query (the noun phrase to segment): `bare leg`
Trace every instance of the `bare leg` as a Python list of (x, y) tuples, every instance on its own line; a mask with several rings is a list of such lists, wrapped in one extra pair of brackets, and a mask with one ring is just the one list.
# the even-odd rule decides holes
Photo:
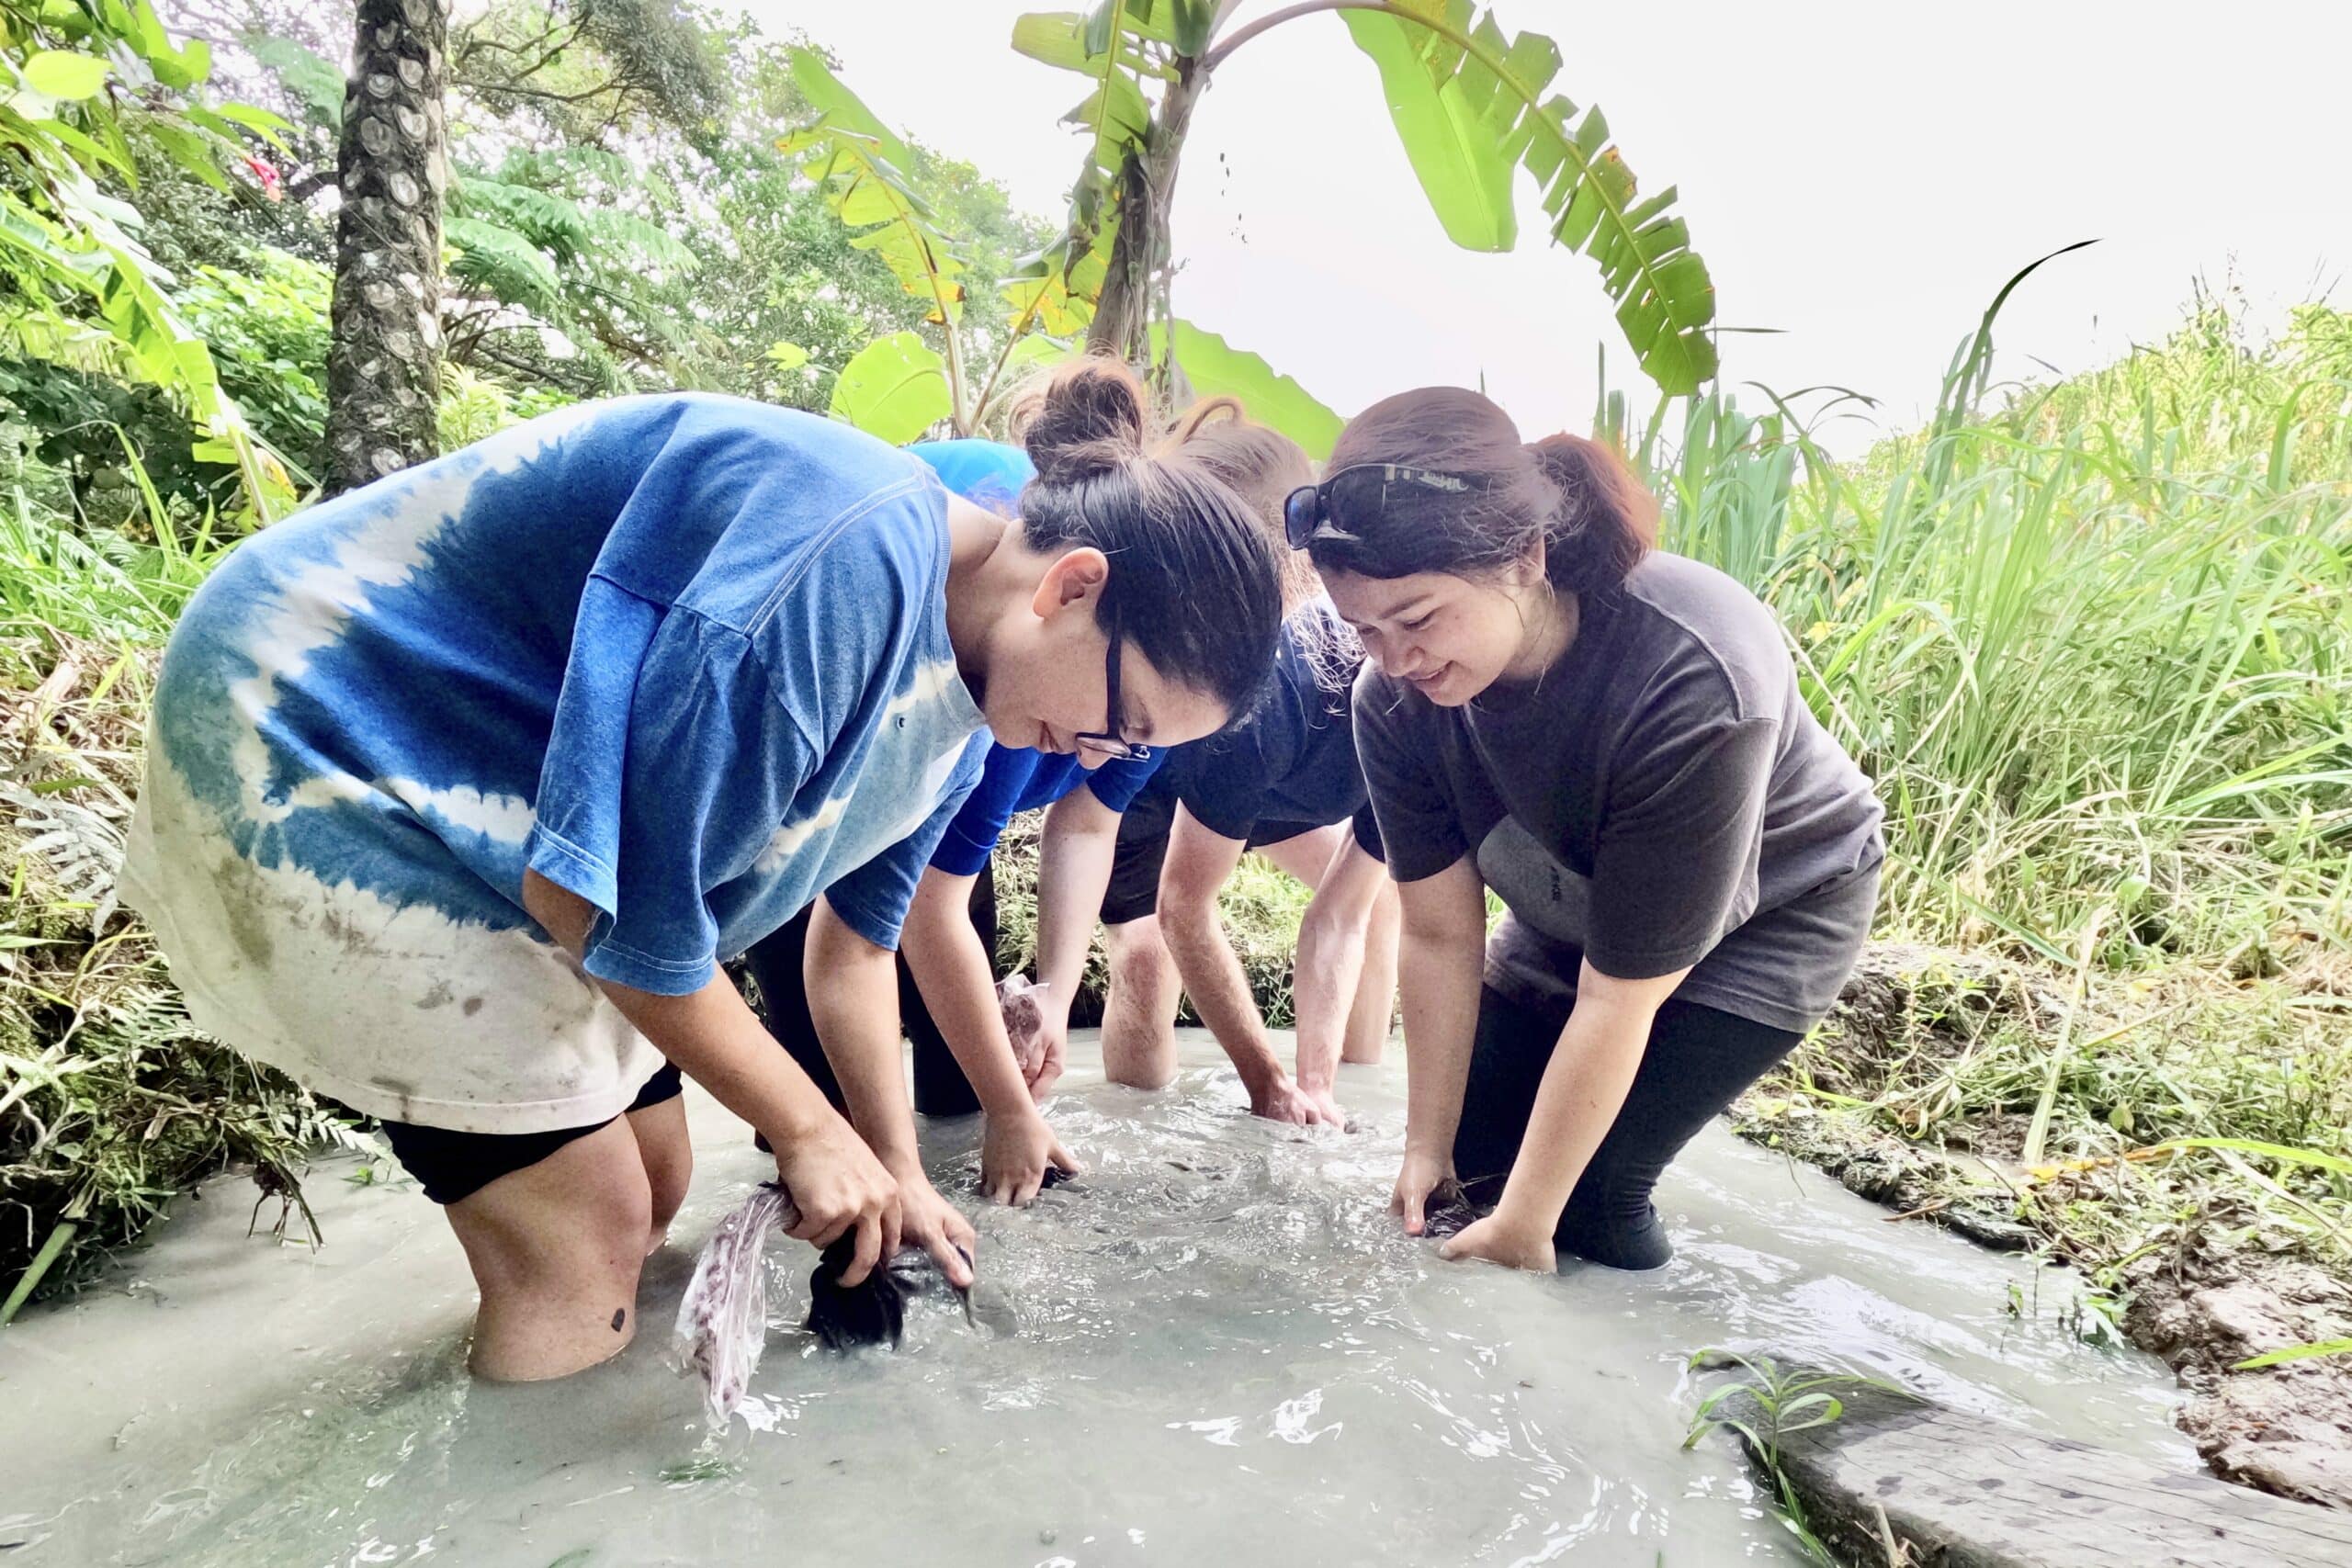
[(1173, 960), (1161, 938), (1158, 918), (1154, 915), (1104, 927), (1110, 981), (1105, 1005), (1102, 1052), (1106, 1080), (1147, 1089), (1163, 1089), (1174, 1077), (1178, 1056), (1173, 1027), (1182, 988)]
[(1351, 1064), (1378, 1064), (1392, 1032), (1396, 997), (1400, 908), (1394, 883), (1385, 883), (1374, 906), (1367, 932), (1362, 968), (1344, 1037), (1341, 1061)]
[(607, 1359), (627, 1347), (635, 1334), (638, 1275), (652, 1233), (652, 1196), (643, 1153), (628, 1119), (619, 1118), (568, 1144), (539, 1162), (495, 1179), (445, 1211), (471, 1266), (481, 1296), (470, 1363), (476, 1374), (495, 1381), (535, 1381), (566, 1376)]
[(659, 1248), (687, 1191), (693, 1169), (693, 1155), (683, 1093), (646, 1109), (628, 1111), (626, 1119), (635, 1137), (650, 1190), (649, 1253)]

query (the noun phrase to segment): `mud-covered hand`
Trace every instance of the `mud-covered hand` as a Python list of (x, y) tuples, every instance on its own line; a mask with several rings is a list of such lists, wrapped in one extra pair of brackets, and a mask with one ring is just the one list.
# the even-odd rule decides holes
[(1501, 1207), (1494, 1213), (1475, 1222), (1440, 1245), (1440, 1255), (1448, 1260), (1482, 1259), (1512, 1268), (1542, 1273), (1553, 1272), (1557, 1265), (1550, 1224), (1522, 1220)]
[(1250, 1088), (1250, 1108), (1253, 1114), (1276, 1122), (1303, 1125), (1328, 1124), (1344, 1129), (1344, 1120), (1334, 1103), (1328, 1111), (1315, 1098), (1300, 1089), (1287, 1074), (1277, 1074)]
[(1402, 1218), (1407, 1234), (1419, 1236), (1426, 1232), (1428, 1206), (1432, 1196), (1442, 1190), (1451, 1190), (1455, 1183), (1455, 1170), (1450, 1156), (1419, 1151), (1408, 1145), (1392, 1192), (1389, 1212)]
[(1065, 1175), (1080, 1175), (1080, 1167), (1054, 1134), (1048, 1124), (1033, 1108), (1024, 1106), (1012, 1114), (991, 1114), (987, 1117), (982, 1151), (981, 1187), (989, 1201), (1023, 1207), (1034, 1200), (1046, 1179), (1048, 1168), (1057, 1168)]
[(944, 1199), (922, 1174), (902, 1172), (898, 1179), (902, 1213), (902, 1236), (907, 1245), (921, 1247), (933, 1258), (949, 1284), (961, 1290), (973, 1283), (977, 1237), (969, 1221)]
[(843, 1275), (844, 1283), (856, 1284), (879, 1262), (895, 1254), (903, 1231), (901, 1188), (842, 1117), (830, 1113), (805, 1128), (768, 1134), (775, 1149), (778, 1178), (797, 1211), (797, 1223), (786, 1227), (791, 1235), (822, 1247), (854, 1229), (856, 1234), (854, 1259)]

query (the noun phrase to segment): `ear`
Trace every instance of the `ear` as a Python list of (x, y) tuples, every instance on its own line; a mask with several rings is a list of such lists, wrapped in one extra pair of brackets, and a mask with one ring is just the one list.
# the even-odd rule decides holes
[(1521, 591), (1532, 590), (1542, 585), (1547, 578), (1547, 554), (1545, 538), (1540, 534), (1528, 550), (1507, 569), (1507, 578), (1512, 587)]
[(1057, 611), (1082, 601), (1091, 608), (1108, 579), (1110, 568), (1105, 554), (1093, 547), (1076, 547), (1062, 554), (1049, 564), (1033, 597), (1032, 612), (1042, 619), (1051, 617)]

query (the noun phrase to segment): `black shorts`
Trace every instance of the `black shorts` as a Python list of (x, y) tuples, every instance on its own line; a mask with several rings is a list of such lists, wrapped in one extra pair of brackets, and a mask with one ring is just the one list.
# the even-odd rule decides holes
[[(548, 1132), (500, 1134), (466, 1133), (401, 1122), (383, 1121), (379, 1125), (396, 1157), (432, 1201), (445, 1206), (463, 1200), (501, 1177), (539, 1162), (574, 1140), (602, 1128), (614, 1118), (603, 1122)], [(627, 1110), (632, 1111), (647, 1109), (678, 1097), (683, 1088), (680, 1069), (666, 1062), (646, 1083)]]
[[(1176, 796), (1172, 791), (1146, 788), (1122, 816), (1111, 874), (1100, 913), (1104, 925), (1123, 924), (1156, 913), (1158, 889), (1172, 825)], [(1266, 820), (1252, 826), (1245, 848), (1254, 850), (1315, 831), (1324, 824)], [(1354, 814), (1353, 829), (1358, 843), (1376, 860), (1385, 860), (1374, 813), (1368, 802)]]

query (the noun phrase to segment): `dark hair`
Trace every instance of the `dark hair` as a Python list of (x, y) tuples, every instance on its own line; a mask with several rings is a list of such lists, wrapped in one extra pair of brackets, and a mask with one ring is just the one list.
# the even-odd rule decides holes
[(1086, 544), (1102, 551), (1112, 561), (1112, 575), (1098, 605), (1098, 620), (1116, 625), (1162, 675), (1218, 697), (1236, 716), (1248, 706), (1272, 667), (1283, 610), (1277, 553), (1265, 525), (1239, 496), (1181, 446), (1155, 455), (1146, 450), (1150, 404), (1141, 382), (1117, 361), (1089, 356), (1066, 365), (1028, 399), (1021, 438), (1038, 472), (1019, 502), (1026, 544), (1041, 552)]
[(1326, 474), (1361, 464), (1396, 464), (1443, 471), (1473, 481), (1468, 491), (1451, 491), (1403, 483), (1386, 485), (1379, 510), (1344, 509), (1333, 519), (1345, 536), (1319, 535), (1307, 547), (1317, 568), (1388, 580), (1430, 570), (1471, 578), (1495, 573), (1544, 546), (1546, 575), (1557, 588), (1587, 595), (1615, 588), (1656, 543), (1657, 507), (1614, 449), (1566, 433), (1527, 446), (1504, 410), (1479, 393), (1458, 388), (1424, 388), (1384, 399), (1350, 422), (1338, 440)]

